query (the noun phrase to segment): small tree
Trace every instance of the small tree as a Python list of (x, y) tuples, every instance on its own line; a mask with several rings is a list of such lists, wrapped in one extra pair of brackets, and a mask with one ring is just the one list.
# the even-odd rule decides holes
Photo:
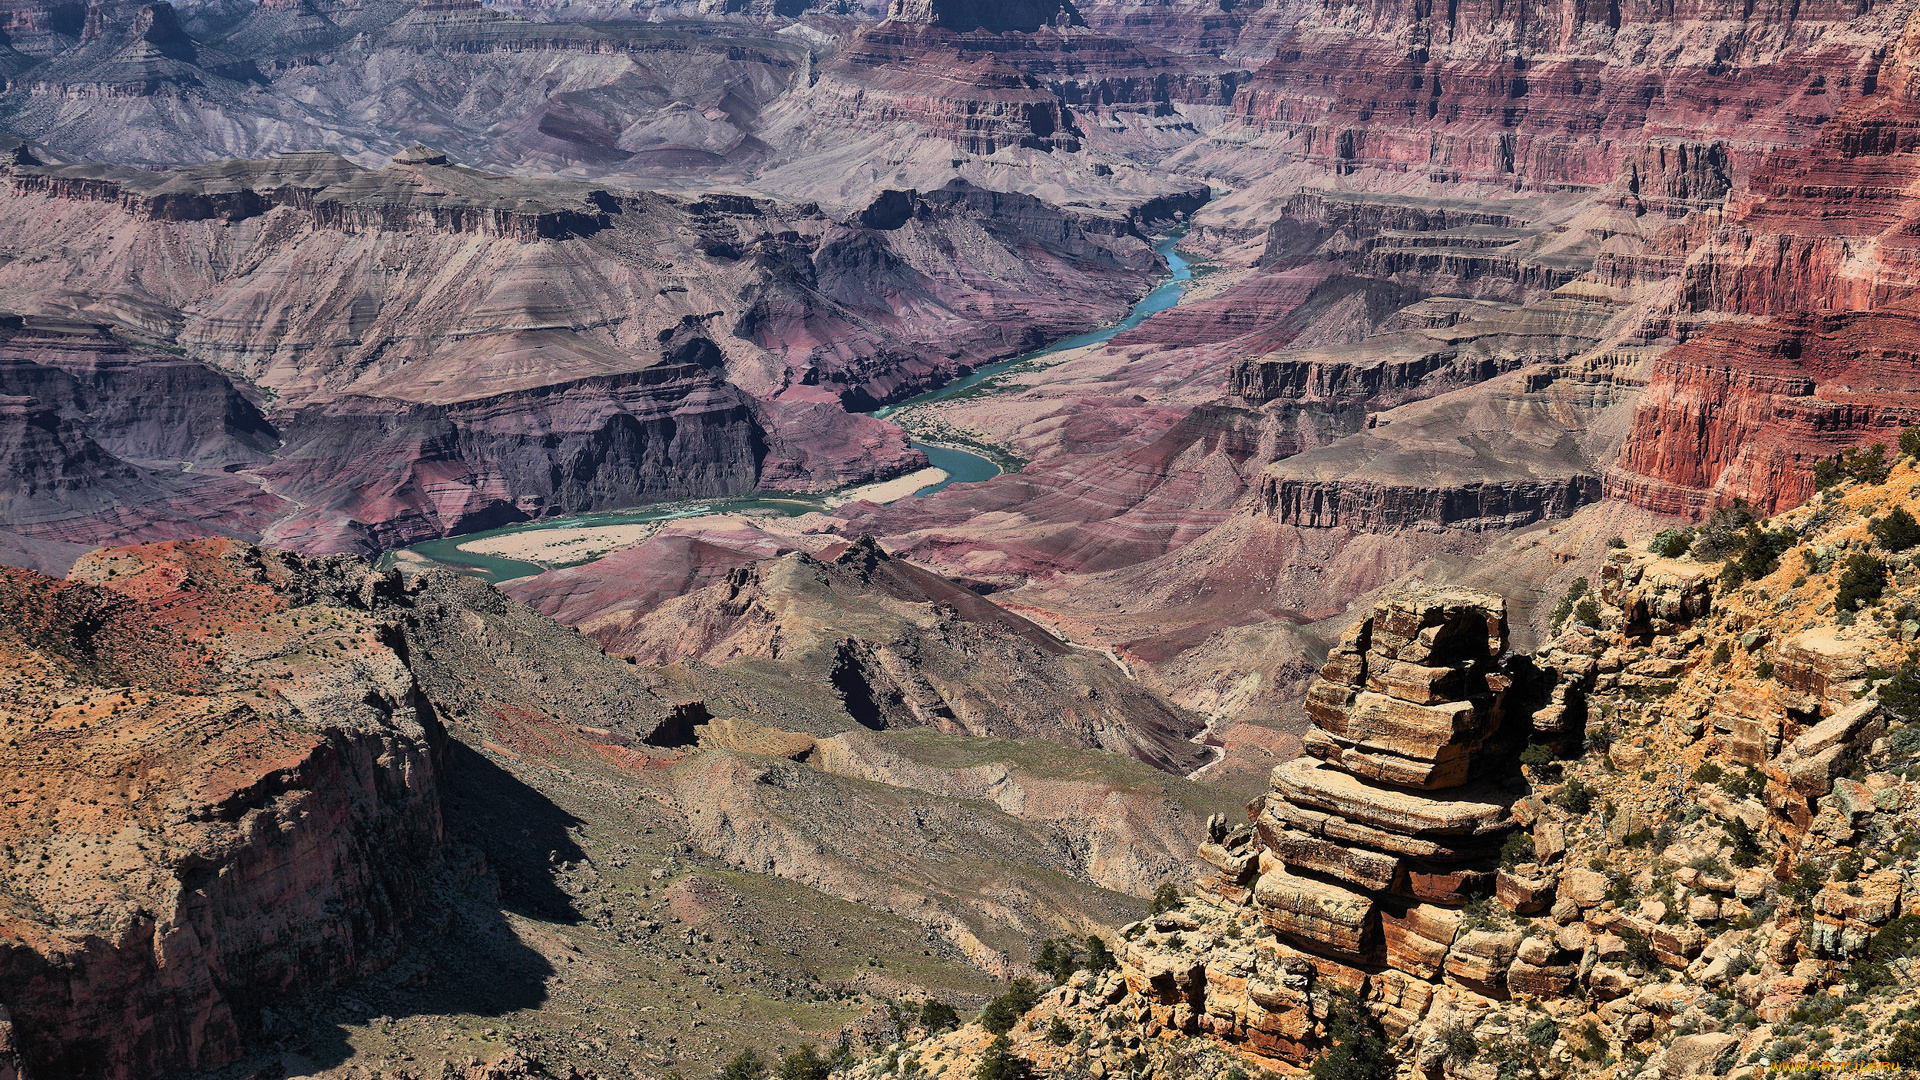
[(1019, 1021), (1037, 1002), (1040, 996), (1040, 990), (1029, 978), (1015, 979), (1008, 990), (988, 1003), (981, 1016), (981, 1025), (992, 1034), (1001, 1035), (1011, 1030)]
[(1117, 960), (1102, 938), (1096, 935), (1089, 935), (1086, 940), (1088, 953), (1085, 965), (1086, 969), (1097, 974), (1112, 970), (1117, 966)]
[(778, 1080), (827, 1080), (831, 1072), (831, 1062), (817, 1055), (812, 1045), (803, 1045), (783, 1058), (777, 1072)]
[(1649, 545), (1650, 552), (1662, 558), (1678, 558), (1684, 556), (1692, 545), (1695, 532), (1691, 529), (1665, 529), (1656, 533)]
[(1158, 915), (1180, 906), (1180, 894), (1177, 886), (1174, 882), (1168, 881), (1162, 883), (1156, 890), (1150, 906), (1150, 914)]
[(1883, 549), (1894, 552), (1906, 551), (1920, 544), (1920, 523), (1904, 507), (1895, 507), (1882, 517), (1870, 520), (1869, 531)]
[(1898, 448), (1902, 454), (1912, 457), (1920, 458), (1920, 427), (1905, 429), (1900, 436), (1898, 442)]
[(1051, 976), (1055, 985), (1064, 984), (1082, 965), (1078, 946), (1072, 939), (1064, 938), (1059, 940), (1049, 939), (1043, 940), (1036, 962), (1036, 968)]
[(764, 1080), (769, 1074), (770, 1070), (768, 1065), (752, 1047), (740, 1051), (718, 1074), (719, 1080)]
[(1920, 1068), (1920, 1026), (1912, 1024), (1905, 1024), (1896, 1031), (1883, 1054), (1884, 1059), (1907, 1069)]
[(1847, 559), (1844, 571), (1839, 580), (1835, 600), (1836, 611), (1842, 613), (1852, 612), (1865, 604), (1878, 601), (1883, 594), (1886, 578), (1885, 564), (1877, 558), (1863, 554), (1854, 554)]
[(1307, 1073), (1316, 1080), (1389, 1080), (1397, 1071), (1384, 1038), (1356, 997), (1348, 992), (1337, 999), (1328, 1022), (1333, 1044), (1312, 1063)]
[(1057, 1046), (1064, 1046), (1072, 1041), (1074, 1034), (1072, 1029), (1061, 1016), (1055, 1015), (1049, 1025), (1046, 1036), (1049, 1042)]
[(930, 998), (921, 1005), (919, 1017), (921, 1025), (930, 1032), (940, 1032), (957, 1028), (960, 1022), (957, 1011), (948, 1003)]
[(1589, 579), (1580, 576), (1571, 583), (1551, 615), (1551, 623), (1556, 630), (1573, 614), (1576, 604), (1585, 597), (1590, 587)]
[(982, 1054), (975, 1072), (976, 1080), (1029, 1080), (1032, 1074), (1030, 1064), (1014, 1052), (1005, 1034), (1001, 1033), (993, 1040)]

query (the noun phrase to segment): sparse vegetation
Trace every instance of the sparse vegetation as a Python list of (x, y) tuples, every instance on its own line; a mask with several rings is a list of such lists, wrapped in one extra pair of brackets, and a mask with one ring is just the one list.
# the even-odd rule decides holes
[(1767, 530), (1756, 524), (1750, 524), (1734, 539), (1729, 541), (1728, 553), (1730, 557), (1721, 574), (1721, 581), (1724, 585), (1735, 586), (1767, 576), (1777, 569), (1781, 556), (1797, 542), (1797, 536), (1788, 529)]
[(1016, 978), (1008, 990), (988, 1003), (981, 1015), (980, 1022), (987, 1031), (996, 1035), (1002, 1035), (1011, 1030), (1019, 1021), (1038, 1001), (1041, 995), (1040, 989), (1032, 980), (1025, 978)]
[(1920, 544), (1920, 523), (1903, 507), (1895, 507), (1885, 515), (1869, 522), (1869, 531), (1881, 547), (1892, 552), (1906, 551)]
[(1004, 1033), (999, 1033), (983, 1052), (975, 1071), (976, 1080), (1028, 1080), (1032, 1073), (1030, 1064), (1012, 1050), (1011, 1044)]
[(1307, 1073), (1316, 1080), (1389, 1080), (1396, 1072), (1396, 1064), (1390, 1055), (1385, 1041), (1372, 1017), (1352, 994), (1346, 993), (1335, 1001), (1328, 1022), (1332, 1045), (1313, 1062)]
[(1736, 817), (1729, 820), (1723, 824), (1723, 831), (1732, 851), (1731, 859), (1735, 867), (1751, 867), (1759, 865), (1762, 860), (1757, 834), (1746, 822)]
[(1576, 605), (1589, 593), (1590, 583), (1586, 577), (1580, 577), (1573, 581), (1551, 614), (1551, 623), (1555, 629), (1560, 628), (1574, 612)]
[(1665, 558), (1679, 558), (1685, 555), (1693, 544), (1695, 533), (1693, 529), (1667, 529), (1657, 532), (1649, 545), (1649, 549), (1652, 554)]
[(819, 1057), (812, 1045), (803, 1045), (782, 1058), (776, 1075), (778, 1080), (827, 1080), (831, 1073), (833, 1063), (831, 1059)]
[(1477, 1059), (1481, 1048), (1472, 1031), (1464, 1024), (1457, 1021), (1442, 1029), (1439, 1035), (1444, 1051), (1444, 1058), (1447, 1063), (1456, 1067), (1464, 1066)]
[(919, 1015), (921, 1025), (930, 1032), (936, 1033), (958, 1028), (960, 1021), (957, 1011), (948, 1003), (930, 998), (922, 1004)]
[(1849, 480), (1869, 484), (1884, 483), (1892, 465), (1887, 458), (1887, 446), (1883, 443), (1875, 443), (1868, 447), (1854, 447), (1844, 450), (1835, 458), (1819, 462), (1815, 469), (1815, 486), (1822, 491)]
[(1886, 581), (1886, 567), (1882, 560), (1866, 554), (1854, 554), (1847, 559), (1842, 575), (1839, 580), (1835, 598), (1836, 612), (1847, 613), (1878, 601), (1883, 594)]
[(771, 1073), (768, 1065), (752, 1047), (742, 1050), (719, 1071), (717, 1080), (764, 1080)]
[(1562, 809), (1577, 815), (1584, 815), (1591, 811), (1598, 793), (1591, 785), (1576, 777), (1565, 784), (1553, 795), (1551, 801)]
[(1150, 905), (1150, 914), (1158, 915), (1174, 909), (1180, 905), (1180, 893), (1178, 887), (1173, 881), (1164, 882), (1156, 889)]

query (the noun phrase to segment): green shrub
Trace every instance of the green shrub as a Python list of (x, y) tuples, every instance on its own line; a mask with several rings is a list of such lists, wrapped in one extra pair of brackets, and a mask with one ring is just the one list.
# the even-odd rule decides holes
[[(1896, 670), (1890, 678), (1879, 686), (1878, 699), (1886, 710), (1903, 720), (1912, 721), (1920, 718), (1920, 665), (1909, 661)], [(1893, 736), (1896, 742), (1911, 729), (1904, 729)]]
[(1718, 783), (1729, 795), (1742, 799), (1756, 796), (1764, 791), (1767, 780), (1765, 773), (1753, 766), (1747, 765), (1738, 774), (1728, 773)]
[(1439, 1034), (1444, 1050), (1444, 1058), (1447, 1063), (1457, 1067), (1469, 1064), (1479, 1055), (1481, 1049), (1471, 1030), (1464, 1024), (1456, 1021), (1443, 1029)]
[(1662, 558), (1678, 558), (1685, 555), (1692, 545), (1695, 535), (1693, 529), (1666, 529), (1656, 533), (1649, 545), (1650, 552)]
[(1723, 584), (1734, 586), (1764, 577), (1777, 569), (1781, 556), (1797, 542), (1797, 537), (1790, 529), (1766, 530), (1755, 524), (1750, 524), (1733, 540), (1729, 541), (1729, 560), (1721, 574)]
[(1530, 1022), (1524, 1030), (1524, 1039), (1530, 1045), (1540, 1047), (1550, 1046), (1558, 1037), (1558, 1025), (1551, 1017), (1543, 1016)]
[(1904, 507), (1895, 507), (1883, 517), (1869, 521), (1869, 531), (1882, 548), (1895, 552), (1906, 551), (1920, 544), (1920, 523)]
[(1038, 970), (1051, 976), (1056, 986), (1063, 984), (1083, 965), (1078, 946), (1072, 939), (1047, 939), (1042, 941), (1035, 965)]
[(1525, 748), (1519, 757), (1519, 762), (1524, 765), (1539, 769), (1550, 767), (1555, 763), (1555, 756), (1551, 747), (1542, 743), (1532, 743)]
[(1659, 969), (1660, 963), (1648, 938), (1644, 935), (1623, 929), (1619, 932), (1625, 946), (1625, 958), (1628, 964), (1647, 972)]
[(1710, 760), (1702, 762), (1692, 773), (1692, 777), (1696, 782), (1711, 784), (1718, 784), (1724, 776), (1724, 771), (1721, 766)]
[(1049, 1042), (1057, 1046), (1064, 1046), (1071, 1042), (1074, 1036), (1074, 1032), (1061, 1016), (1056, 1015), (1050, 1022), (1046, 1035)]
[(941, 1032), (959, 1027), (960, 1020), (957, 1012), (951, 1005), (936, 999), (929, 998), (922, 1004), (919, 1014), (920, 1024), (930, 1032)]
[(1574, 619), (1582, 625), (1591, 628), (1598, 628), (1601, 624), (1600, 608), (1591, 598), (1580, 600), (1574, 607)]
[(1885, 1051), (1880, 1055), (1883, 1060), (1889, 1061), (1905, 1069), (1920, 1068), (1920, 1028), (1913, 1024), (1905, 1024), (1895, 1032)]
[(1711, 662), (1715, 666), (1724, 666), (1730, 662), (1732, 655), (1729, 644), (1723, 640), (1718, 643), (1712, 654)]
[(770, 1068), (754, 1049), (748, 1048), (740, 1051), (718, 1074), (719, 1080), (764, 1080), (769, 1074)]
[(1774, 663), (1770, 660), (1763, 660), (1755, 664), (1754, 673), (1757, 678), (1764, 680), (1771, 679), (1773, 676), (1775, 668)]
[(1107, 972), (1117, 967), (1117, 960), (1102, 938), (1096, 935), (1090, 935), (1086, 938), (1087, 956), (1084, 966), (1087, 970), (1096, 974)]
[(1890, 470), (1890, 463), (1887, 459), (1887, 447), (1882, 443), (1876, 443), (1868, 447), (1852, 447), (1842, 451), (1837, 458), (1819, 462), (1815, 469), (1816, 489), (1825, 490), (1848, 479), (1873, 485), (1884, 482)]
[(1920, 914), (1903, 914), (1875, 932), (1869, 940), (1868, 954), (1875, 959), (1885, 961), (1910, 957), (1920, 950)]
[(1705, 525), (1697, 531), (1691, 549), (1694, 557), (1702, 561), (1712, 561), (1724, 558), (1744, 549), (1744, 531), (1758, 520), (1752, 509), (1742, 500), (1737, 500), (1734, 504), (1716, 511)]
[(1608, 546), (1611, 549), (1623, 549), (1627, 546), (1624, 538), (1617, 535), (1609, 539)]
[(1397, 1073), (1397, 1064), (1390, 1054), (1385, 1040), (1371, 1017), (1352, 994), (1343, 994), (1334, 1004), (1328, 1023), (1333, 1044), (1311, 1064), (1307, 1073), (1316, 1080), (1389, 1080)]
[(1499, 858), (1501, 866), (1508, 868), (1533, 861), (1535, 853), (1531, 835), (1524, 831), (1515, 831), (1508, 834), (1499, 851)]
[(1175, 883), (1168, 881), (1161, 884), (1156, 890), (1150, 906), (1150, 914), (1157, 915), (1172, 910), (1180, 905), (1181, 900), (1178, 888)]
[(1015, 1053), (1004, 1033), (999, 1033), (982, 1054), (975, 1071), (976, 1080), (1028, 1080), (1032, 1075), (1031, 1066), (1026, 1060)]
[(1038, 1001), (1041, 995), (1040, 989), (1031, 979), (1018, 978), (1013, 981), (1008, 990), (988, 1003), (981, 1015), (981, 1024), (990, 1033), (1000, 1035), (1010, 1031), (1019, 1021)]
[(1848, 558), (1836, 592), (1835, 607), (1837, 612), (1848, 613), (1867, 603), (1877, 602), (1882, 596), (1886, 581), (1886, 569), (1883, 561), (1867, 554), (1854, 554)]
[(1554, 804), (1571, 813), (1578, 815), (1583, 815), (1591, 812), (1597, 793), (1596, 789), (1576, 777), (1563, 785), (1552, 797)]
[(1577, 603), (1586, 596), (1590, 588), (1589, 580), (1583, 576), (1572, 582), (1552, 613), (1550, 622), (1556, 630), (1571, 616)]
[(1729, 867), (1716, 855), (1700, 855), (1689, 861), (1688, 865), (1697, 872), (1715, 877), (1725, 877), (1729, 875)]
[(1762, 860), (1758, 835), (1740, 818), (1732, 818), (1723, 824), (1723, 831), (1732, 849), (1732, 861), (1735, 867), (1752, 867), (1760, 864)]
[(777, 1074), (778, 1080), (827, 1080), (831, 1073), (832, 1062), (817, 1055), (813, 1046), (804, 1045), (782, 1058)]

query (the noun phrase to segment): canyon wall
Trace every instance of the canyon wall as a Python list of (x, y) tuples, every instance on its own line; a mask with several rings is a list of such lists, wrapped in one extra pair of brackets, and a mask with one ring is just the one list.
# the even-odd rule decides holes
[[(398, 635), (366, 606), (390, 581), (345, 564), (313, 564), (220, 540), (93, 555), (66, 583), (11, 569), (2, 584), (12, 773), (34, 783), (8, 804), (11, 890), (0, 989), (28, 1075), (121, 1080), (224, 1065), (262, 1031), (262, 1009), (282, 995), (328, 985), (380, 965), (442, 865), (442, 820), (436, 785), (441, 729), (393, 642)], [(268, 636), (291, 644), (261, 653)]]

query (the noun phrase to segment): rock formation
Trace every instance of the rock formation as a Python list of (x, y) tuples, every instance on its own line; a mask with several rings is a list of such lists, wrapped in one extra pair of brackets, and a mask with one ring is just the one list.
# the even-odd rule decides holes
[(1152, 937), (1128, 944), (1121, 954), (1133, 990), (1171, 1009), (1162, 1023), (1205, 1030), (1273, 1056), (1301, 1059), (1312, 1047), (1314, 985), (1322, 982), (1354, 989), (1371, 979), (1416, 1017), (1443, 973), (1495, 994), (1504, 992), (1505, 960), (1496, 955), (1501, 945), (1464, 930), (1460, 907), (1492, 893), (1494, 854), (1517, 823), (1509, 807), (1522, 791), (1511, 786), (1512, 749), (1525, 732), (1524, 716), (1509, 721), (1505, 605), (1495, 596), (1433, 589), (1389, 597), (1343, 637), (1308, 694), (1307, 755), (1274, 768), (1271, 794), (1249, 807), (1254, 829), (1229, 830), (1222, 822), (1202, 854), (1218, 872), (1207, 887), (1224, 903), (1245, 904), (1275, 934), (1269, 943), (1218, 965), (1167, 980)]
[(214, 1068), (233, 1060), (260, 1031), (261, 1008), (293, 988), (326, 986), (380, 965), (441, 867), (440, 726), (371, 602), (393, 583), (361, 567), (313, 566), (232, 543), (205, 542), (175, 551), (104, 553), (88, 558), (68, 583), (8, 570), (3, 589), (10, 773), (33, 784), (9, 802), (10, 894), (0, 985), (25, 1075), (121, 1079)]
[(879, 730), (927, 728), (955, 735), (1027, 737), (1123, 753), (1172, 772), (1187, 773), (1206, 752), (1186, 741), (1201, 724), (1128, 680), (1105, 658), (1075, 649), (1051, 633), (950, 581), (887, 553), (868, 536), (810, 554), (732, 541), (733, 566), (693, 569), (684, 595), (667, 598), (631, 587), (628, 567), (648, 568), (679, 551), (682, 542), (668, 537), (603, 561), (509, 584), (509, 593), (589, 634), (611, 653), (642, 664), (685, 666), (685, 678), (714, 709), (722, 697), (746, 713), (779, 717), (780, 726), (827, 733), (858, 727)]
[[(1759, 1076), (1774, 1062), (1901, 1058), (1917, 1033), (1912, 1008), (1914, 851), (1901, 822), (1920, 794), (1911, 775), (1914, 589), (1910, 550), (1870, 526), (1893, 505), (1908, 506), (1920, 466), (1904, 458), (1885, 483), (1850, 482), (1762, 526), (1787, 544), (1753, 550), (1708, 528), (1663, 541), (1660, 554), (1633, 543), (1610, 554), (1593, 592), (1571, 592), (1558, 636), (1532, 657), (1504, 655), (1504, 604), (1490, 597), (1430, 591), (1386, 598), (1334, 648), (1308, 697), (1310, 755), (1275, 768), (1273, 791), (1250, 806), (1253, 828), (1215, 819), (1199, 853), (1207, 873), (1191, 895), (1121, 932), (1118, 972), (1080, 972), (1043, 998), (1012, 1031), (1010, 1050), (1049, 1070), (1135, 1068), (1161, 1075), (1305, 1062), (1372, 1037), (1404, 1075), (1466, 1079), (1505, 1070), (1542, 1078), (1649, 1069), (1663, 1076)], [(902, 1055), (965, 1067), (988, 1051), (978, 1027), (908, 1045)], [(1880, 596), (1834, 610), (1846, 563), (1874, 558), (1887, 576)], [(1514, 789), (1491, 787), (1521, 736), (1533, 738)]]

